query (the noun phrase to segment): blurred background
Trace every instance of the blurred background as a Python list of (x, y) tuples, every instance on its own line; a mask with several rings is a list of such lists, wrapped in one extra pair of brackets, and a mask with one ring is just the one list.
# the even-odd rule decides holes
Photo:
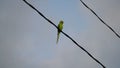
[[(65, 36), (61, 33), (60, 38), (58, 44), (56, 44), (57, 30), (56, 28), (49, 23), (31, 8), (25, 3), (21, 0), (0, 0), (0, 68), (102, 68), (101, 66), (92, 59), (83, 51), (79, 48), (70, 40)], [(64, 20), (64, 26), (63, 31), (73, 38), (76, 41), (83, 47), (87, 50), (96, 58), (101, 62), (108, 68), (116, 68), (120, 67), (120, 39), (100, 21), (99, 22), (98, 18), (94, 15), (85, 7), (83, 5), (79, 0), (26, 0), (33, 5), (40, 11), (48, 18), (57, 25), (60, 20)], [(86, 4), (94, 10), (105, 22), (109, 25), (120, 35), (120, 0), (83, 0)]]

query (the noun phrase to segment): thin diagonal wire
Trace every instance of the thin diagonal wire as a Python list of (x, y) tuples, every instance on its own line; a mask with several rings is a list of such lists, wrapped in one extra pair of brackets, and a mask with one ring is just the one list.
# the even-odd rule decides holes
[[(74, 40), (68, 35), (64, 32), (60, 30), (63, 34), (67, 37), (80, 48), (85, 52), (94, 60), (104, 68), (106, 68), (103, 64), (94, 57), (85, 49), (81, 46)], [(57, 28), (59, 31), (59, 28), (51, 21), (47, 18), (39, 11), (29, 3), (25, 0), (22, 0), (33, 9), (46, 20), (51, 24)]]
[(93, 10), (89, 7), (81, 0), (80, 0), (82, 4), (94, 14), (99, 20), (111, 30), (118, 38), (120, 38), (120, 34), (119, 36), (116, 31), (105, 22), (96, 14)]

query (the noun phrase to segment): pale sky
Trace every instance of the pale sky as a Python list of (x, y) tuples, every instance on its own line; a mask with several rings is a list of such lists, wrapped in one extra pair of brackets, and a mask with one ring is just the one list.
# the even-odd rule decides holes
[[(60, 38), (58, 44), (56, 44), (57, 30), (56, 28), (49, 23), (31, 8), (25, 3), (21, 0), (0, 0), (0, 68), (102, 68), (101, 66), (92, 59), (83, 51), (79, 48), (70, 40), (65, 36), (61, 33)], [(116, 68), (120, 67), (120, 39), (102, 23), (98, 20), (96, 16), (91, 13), (87, 8), (85, 8), (79, 0), (26, 0), (33, 5), (40, 11), (48, 18), (57, 25), (60, 20), (64, 20), (64, 26), (63, 31), (73, 38), (75, 40), (83, 47), (87, 50), (96, 58), (101, 62), (108, 68)], [(120, 35), (120, 5), (120, 1), (118, 0), (83, 0), (86, 4), (90, 6), (104, 21), (108, 24)]]

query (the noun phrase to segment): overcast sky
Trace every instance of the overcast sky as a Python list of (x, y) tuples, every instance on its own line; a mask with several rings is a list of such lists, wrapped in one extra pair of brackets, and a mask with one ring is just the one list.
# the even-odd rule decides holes
[[(0, 68), (102, 68), (101, 66), (92, 59), (83, 51), (79, 48), (70, 40), (65, 36), (61, 33), (60, 38), (58, 44), (56, 44), (57, 30), (56, 28), (49, 23), (25, 3), (21, 0), (0, 0)], [(40, 11), (48, 18), (57, 25), (60, 20), (64, 20), (64, 26), (63, 31), (69, 35), (75, 40), (83, 47), (87, 50), (96, 58), (101, 62), (108, 68), (116, 68), (120, 67), (120, 39), (102, 23), (97, 19), (95, 15), (92, 14), (89, 10), (85, 8), (79, 0), (26, 0), (33, 5)], [(83, 0), (86, 4), (90, 6), (104, 21), (109, 25), (120, 35), (120, 0)]]

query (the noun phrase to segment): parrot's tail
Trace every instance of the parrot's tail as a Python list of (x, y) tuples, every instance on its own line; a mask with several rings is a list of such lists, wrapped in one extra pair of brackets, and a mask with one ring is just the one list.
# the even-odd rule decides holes
[(60, 33), (58, 31), (57, 38), (56, 45), (58, 43), (59, 39), (59, 37)]

